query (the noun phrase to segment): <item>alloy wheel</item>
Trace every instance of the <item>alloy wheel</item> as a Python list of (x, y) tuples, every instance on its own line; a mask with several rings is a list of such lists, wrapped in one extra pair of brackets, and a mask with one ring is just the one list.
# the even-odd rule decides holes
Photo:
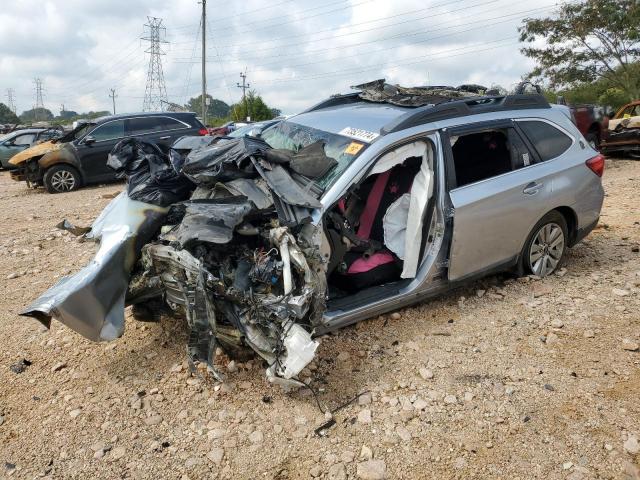
[(561, 227), (555, 223), (547, 223), (541, 227), (535, 235), (529, 250), (529, 262), (532, 272), (539, 277), (544, 277), (552, 273), (556, 269), (564, 251), (565, 245), (565, 236)]
[(71, 191), (75, 187), (76, 181), (75, 176), (69, 171), (65, 170), (61, 170), (54, 173), (51, 177), (51, 184), (54, 189), (59, 192), (64, 192)]

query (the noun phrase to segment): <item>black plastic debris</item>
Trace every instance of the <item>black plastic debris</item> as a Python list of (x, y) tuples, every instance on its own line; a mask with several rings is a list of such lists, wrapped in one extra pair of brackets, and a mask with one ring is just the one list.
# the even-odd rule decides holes
[(174, 170), (167, 156), (157, 145), (133, 138), (127, 138), (116, 144), (108, 156), (107, 165), (115, 171), (118, 178), (127, 178), (127, 194), (131, 199), (164, 207), (188, 198), (193, 188), (193, 184)]
[(31, 364), (32, 366), (32, 362), (26, 359), (21, 359), (20, 361), (14, 364), (13, 364), (9, 367), (12, 372), (16, 374), (20, 374), (24, 372)]
[(291, 159), (289, 164), (291, 169), (303, 176), (315, 179), (323, 176), (337, 164), (336, 160), (326, 155), (324, 148), (325, 142), (321, 140), (313, 143), (299, 150)]
[(220, 141), (213, 145), (193, 151), (188, 154), (183, 166), (182, 173), (196, 183), (212, 184), (218, 182), (224, 182), (239, 178), (249, 178), (257, 176), (249, 160), (251, 156), (263, 155), (265, 151), (271, 148), (265, 141), (252, 137), (243, 137), (235, 139)]
[(87, 233), (91, 230), (91, 227), (84, 227), (76, 226), (64, 218), (61, 222), (56, 225), (56, 228), (68, 231), (75, 236), (79, 236), (83, 235)]

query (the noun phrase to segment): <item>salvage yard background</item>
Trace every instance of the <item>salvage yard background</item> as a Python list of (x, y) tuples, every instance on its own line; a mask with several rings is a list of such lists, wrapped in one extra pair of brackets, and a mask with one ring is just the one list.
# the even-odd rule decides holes
[(607, 195), (599, 226), (586, 241), (570, 251), (563, 271), (544, 280), (492, 277), (433, 301), (358, 324), (323, 339), (316, 359), (306, 371), (323, 404), (332, 409), (364, 391), (371, 392), (335, 414), (337, 423), (323, 438), (313, 432), (325, 419), (308, 390), (287, 394), (266, 383), (261, 362), (229, 363), (227, 384), (206, 384), (185, 370), (186, 328), (167, 319), (159, 324), (128, 321), (125, 336), (109, 344), (93, 344), (55, 321), (50, 332), (34, 320), (17, 316), (21, 309), (65, 274), (76, 271), (90, 260), (96, 248), (54, 227), (63, 217), (78, 225), (88, 225), (123, 185), (110, 185), (53, 196), (10, 181), (7, 173), (0, 174), (1, 253), (0, 277), (3, 293), (0, 308), (0, 478), (330, 478), (499, 478), (640, 479), (640, 245), (640, 161), (610, 160), (603, 178)]

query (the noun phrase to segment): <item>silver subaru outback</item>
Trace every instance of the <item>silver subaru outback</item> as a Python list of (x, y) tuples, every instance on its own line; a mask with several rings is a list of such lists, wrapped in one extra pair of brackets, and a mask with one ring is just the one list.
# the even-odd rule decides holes
[(23, 312), (48, 324), (53, 316), (93, 340), (113, 340), (124, 333), (124, 305), (132, 305), (135, 318), (157, 319), (160, 312), (186, 320), (189, 330), (189, 359), (205, 364), (216, 377), (215, 352), (218, 345), (232, 355), (249, 347), (265, 360), (270, 381), (296, 385), (298, 372), (315, 357), (318, 335), (435, 296), (464, 282), (502, 270), (547, 277), (559, 267), (567, 249), (583, 239), (597, 224), (604, 196), (601, 180), (605, 159), (590, 147), (573, 123), (567, 107), (551, 105), (540, 95), (482, 95), (470, 88), (404, 88), (373, 81), (351, 94), (336, 96), (263, 131), (260, 137), (179, 139), (167, 156), (134, 140), (113, 150), (109, 163), (123, 171), (129, 186), (99, 217), (89, 234), (102, 243), (93, 263), (48, 291)]

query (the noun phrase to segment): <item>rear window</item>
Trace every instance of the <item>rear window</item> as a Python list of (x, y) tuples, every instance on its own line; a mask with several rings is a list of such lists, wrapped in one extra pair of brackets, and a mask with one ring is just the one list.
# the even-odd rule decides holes
[(160, 131), (164, 130), (163, 121), (164, 123), (164, 118), (160, 117), (142, 117), (140, 118), (133, 118), (129, 120), (129, 133), (132, 135), (138, 135), (151, 133)]
[(164, 129), (169, 130), (188, 128), (185, 124), (179, 121), (172, 118), (164, 117), (163, 117), (161, 121), (162, 121), (162, 125)]
[(572, 145), (572, 139), (557, 128), (545, 122), (539, 121), (518, 121), (518, 123), (528, 138), (534, 146), (542, 161), (546, 161), (557, 157), (564, 153)]

